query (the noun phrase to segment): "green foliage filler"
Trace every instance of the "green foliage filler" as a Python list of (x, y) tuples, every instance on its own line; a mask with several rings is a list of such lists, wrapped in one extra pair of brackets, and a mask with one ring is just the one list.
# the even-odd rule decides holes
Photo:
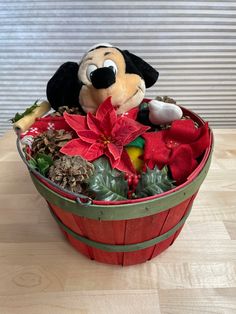
[(100, 158), (93, 162), (95, 169), (94, 175), (90, 178), (89, 185), (89, 191), (93, 196), (94, 200), (115, 201), (123, 200), (127, 199), (128, 187), (127, 182), (124, 177), (124, 174), (116, 170), (111, 168), (109, 162), (106, 158)]
[(131, 142), (127, 145), (125, 146), (128, 147), (132, 146), (136, 147), (143, 148), (145, 143), (145, 140), (141, 137), (140, 136), (138, 137), (133, 141)]
[(152, 170), (148, 168), (146, 172), (141, 174), (141, 177), (138, 184), (136, 189), (135, 194), (137, 198), (141, 198), (150, 196), (162, 193), (174, 188), (175, 187), (174, 182), (173, 180), (169, 178), (168, 173), (168, 169), (169, 168), (165, 167), (161, 170), (160, 170), (155, 166), (156, 167)]
[(36, 100), (34, 104), (30, 107), (28, 108), (22, 113), (21, 114), (17, 112), (15, 115), (15, 117), (14, 117), (11, 119), (10, 119), (12, 123), (15, 123), (16, 122), (25, 116), (33, 112), (38, 106), (37, 104), (38, 100)]
[(37, 154), (35, 158), (31, 158), (29, 161), (30, 166), (38, 171), (43, 175), (46, 176), (47, 173), (50, 167), (53, 163), (53, 161), (51, 157), (45, 154), (39, 154), (41, 153)]

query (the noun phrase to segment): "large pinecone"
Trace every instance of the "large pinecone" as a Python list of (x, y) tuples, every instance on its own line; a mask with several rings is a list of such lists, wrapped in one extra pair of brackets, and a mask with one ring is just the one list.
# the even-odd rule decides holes
[(66, 189), (76, 193), (82, 193), (86, 188), (86, 184), (89, 178), (93, 175), (94, 171), (94, 165), (86, 160), (79, 156), (70, 156), (64, 155), (58, 159), (54, 161), (54, 164), (50, 167), (48, 177), (54, 182)]
[(60, 150), (68, 141), (72, 139), (72, 135), (71, 133), (64, 130), (48, 130), (34, 138), (31, 149), (32, 157), (35, 157), (38, 153), (42, 153), (48, 155), (54, 160), (58, 158), (63, 155), (60, 152)]

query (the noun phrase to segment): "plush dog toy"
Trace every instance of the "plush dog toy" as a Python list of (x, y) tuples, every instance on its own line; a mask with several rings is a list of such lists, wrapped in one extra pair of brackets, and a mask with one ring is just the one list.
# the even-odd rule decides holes
[[(146, 89), (154, 85), (158, 78), (159, 73), (147, 63), (139, 57), (131, 53), (127, 50), (123, 51), (109, 44), (100, 44), (91, 48), (84, 56), (79, 64), (74, 62), (67, 62), (60, 66), (60, 67), (49, 81), (47, 87), (47, 97), (52, 107), (56, 110), (61, 106), (76, 107), (81, 108), (84, 113), (95, 113), (98, 107), (104, 100), (110, 96), (113, 105), (116, 109), (118, 114), (124, 114), (135, 108), (139, 108), (144, 98)], [(150, 122), (157, 125), (162, 124), (169, 123), (182, 117), (182, 111), (178, 106), (155, 100), (148, 101), (148, 114)]]

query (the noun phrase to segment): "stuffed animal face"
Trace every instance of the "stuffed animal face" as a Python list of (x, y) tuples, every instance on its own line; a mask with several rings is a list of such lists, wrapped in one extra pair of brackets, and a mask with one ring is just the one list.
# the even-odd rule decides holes
[(112, 103), (116, 109), (118, 114), (122, 114), (139, 105), (144, 97), (146, 88), (151, 87), (156, 81), (158, 77), (158, 72), (142, 59), (126, 50), (123, 51), (110, 45), (99, 45), (87, 53), (79, 64), (72, 62), (64, 63), (53, 76), (48, 83), (47, 88), (47, 97), (52, 107), (56, 110), (59, 106), (80, 107), (86, 113), (90, 112), (95, 113), (98, 107), (104, 100), (110, 96)]
[(116, 109), (118, 114), (122, 114), (139, 105), (144, 97), (145, 91), (146, 89), (144, 80), (140, 75), (132, 73), (126, 73), (126, 63), (124, 57), (120, 51), (115, 48), (105, 47), (91, 51), (84, 57), (79, 67), (78, 76), (83, 85), (80, 92), (79, 101), (84, 112), (88, 112), (95, 113), (98, 107), (107, 97), (112, 96), (111, 100)]

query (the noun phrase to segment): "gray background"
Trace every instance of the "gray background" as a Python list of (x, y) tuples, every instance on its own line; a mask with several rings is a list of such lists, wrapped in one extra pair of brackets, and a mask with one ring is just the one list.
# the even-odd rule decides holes
[(166, 95), (172, 96), (182, 105), (194, 110), (207, 120), (215, 127), (236, 127), (236, 2), (228, 0), (220, 1), (126, 1), (21, 1), (0, 1), (0, 135), (10, 126), (8, 119), (12, 117), (16, 111), (22, 111), (39, 98), (45, 98), (45, 87), (48, 80), (60, 64), (68, 60), (79, 61), (84, 52), (92, 45), (99, 42), (109, 42), (123, 49), (127, 49), (140, 56), (150, 63), (160, 71), (160, 77), (158, 83), (147, 91), (147, 96)]

